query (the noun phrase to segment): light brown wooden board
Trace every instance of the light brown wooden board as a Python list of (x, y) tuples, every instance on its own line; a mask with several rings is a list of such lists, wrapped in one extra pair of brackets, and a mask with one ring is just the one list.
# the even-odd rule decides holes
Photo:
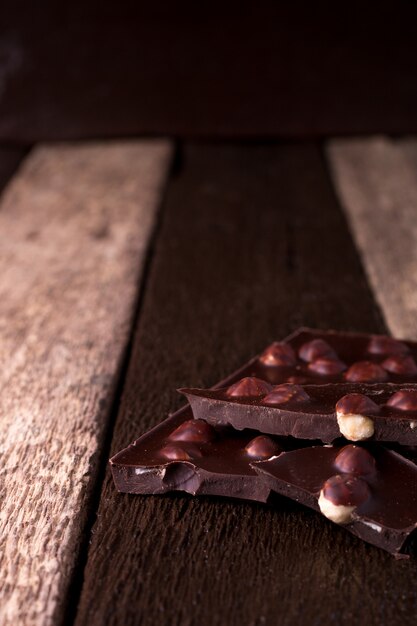
[(394, 140), (383, 137), (374, 137), (366, 139), (334, 140), (329, 143), (327, 151), (335, 184), (361, 254), (370, 282), (392, 335), (417, 339), (417, 139), (409, 138)]
[(0, 621), (2, 625), (46, 625), (54, 623), (68, 586), (86, 517), (87, 504), (97, 472), (97, 464), (118, 372), (129, 335), (144, 259), (168, 169), (171, 151), (169, 142), (161, 140), (70, 145), (41, 146), (31, 153), (5, 192), (0, 205), (0, 495)]

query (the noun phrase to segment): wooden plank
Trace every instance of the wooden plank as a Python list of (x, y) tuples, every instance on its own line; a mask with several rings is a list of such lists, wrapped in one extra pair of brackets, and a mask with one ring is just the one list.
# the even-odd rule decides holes
[(397, 133), (417, 132), (417, 41), (415, 35), (417, 6), (408, 0), (397, 0), (395, 12), (389, 2), (379, 2), (377, 12), (370, 3), (350, 3), (344, 7), (327, 3), (305, 3), (301, 10), (297, 3), (266, 0), (231, 2), (210, 1), (210, 11), (202, 11), (198, 3), (188, 0), (171, 3), (113, 3), (73, 1), (63, 20), (54, 0), (44, 0), (42, 12), (34, 1), (2, 0), (3, 35), (0, 45), (2, 72), (0, 76), (0, 139), (29, 141), (124, 136), (153, 133), (186, 137), (298, 137), (381, 132)]
[[(168, 187), (163, 223), (137, 329), (134, 347), (111, 448), (113, 454), (182, 403), (174, 389), (187, 383), (211, 385), (277, 337), (281, 337), (300, 324), (380, 332), (385, 329), (375, 305), (343, 215), (338, 206), (319, 150), (311, 146), (228, 147), (220, 146), (186, 148), (183, 171)], [(240, 626), (322, 624), (413, 624), (417, 608), (414, 579), (417, 568), (415, 562), (397, 563), (391, 556), (356, 539), (318, 515), (280, 498), (274, 507), (209, 498), (173, 497), (143, 497), (118, 494), (107, 472), (92, 538), (76, 622), (77, 626), (173, 624), (177, 625)]]
[(336, 140), (329, 143), (328, 154), (337, 190), (348, 217), (375, 295), (380, 305), (388, 327), (395, 336), (417, 338), (417, 176), (417, 140), (412, 138), (393, 140), (381, 136), (368, 139)]
[(56, 623), (60, 617), (85, 522), (118, 373), (129, 335), (133, 311), (145, 256), (169, 162), (170, 146), (166, 141), (42, 146), (33, 151), (7, 189), (0, 205), (0, 343), (1, 347), (0, 396), (1, 505), (0, 516), (0, 621), (2, 625), (46, 625)]

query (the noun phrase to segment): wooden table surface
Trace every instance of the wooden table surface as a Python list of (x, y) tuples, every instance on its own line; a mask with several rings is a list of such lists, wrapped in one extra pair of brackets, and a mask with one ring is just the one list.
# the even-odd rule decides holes
[(417, 612), (417, 558), (399, 562), (383, 551), (367, 545), (314, 512), (278, 496), (270, 506), (209, 497), (193, 498), (187, 495), (137, 496), (116, 493), (106, 460), (182, 404), (175, 388), (213, 384), (270, 342), (301, 326), (390, 333), (417, 340), (417, 176), (417, 140), (408, 137), (392, 140), (383, 136), (316, 143), (173, 144), (169, 139), (39, 145), (28, 151), (8, 148), (0, 149), (0, 180), (5, 189), (0, 203), (0, 343), (1, 347), (0, 446), (0, 624), (5, 625), (206, 625), (221, 626), (415, 624)]

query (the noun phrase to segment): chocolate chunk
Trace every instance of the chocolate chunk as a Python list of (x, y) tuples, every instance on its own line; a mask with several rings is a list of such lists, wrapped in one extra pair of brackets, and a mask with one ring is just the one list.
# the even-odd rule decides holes
[(337, 359), (332, 359), (323, 357), (315, 360), (308, 364), (308, 371), (324, 376), (333, 376), (339, 374), (345, 370), (346, 370), (346, 365), (341, 361)]
[(395, 392), (387, 401), (387, 406), (391, 407), (400, 411), (407, 411), (412, 412), (417, 411), (417, 390), (408, 390), (406, 389)]
[(282, 405), (290, 403), (292, 404), (296, 404), (308, 402), (310, 398), (303, 388), (302, 386), (288, 383), (275, 386), (272, 391), (263, 398), (262, 403), (266, 405)]
[(411, 411), (401, 410), (398, 406), (416, 405), (417, 388), (405, 390), (402, 385), (382, 384), (377, 386), (344, 384), (336, 385), (292, 385), (287, 383), (275, 387), (268, 393), (262, 396), (250, 397), (230, 397), (225, 390), (184, 389), (180, 390), (186, 396), (192, 407), (195, 418), (204, 420), (213, 425), (230, 425), (239, 430), (246, 428), (256, 429), (262, 433), (306, 439), (317, 439), (329, 443), (342, 436), (352, 441), (361, 441), (371, 438), (377, 441), (389, 441), (411, 446), (417, 444), (417, 415)]
[(414, 376), (417, 372), (417, 365), (414, 359), (411, 355), (392, 355), (385, 359), (382, 363), (382, 367), (388, 372), (400, 375), (409, 376)]
[(263, 352), (259, 358), (260, 362), (264, 365), (269, 366), (294, 366), (298, 362), (294, 350), (290, 345), (280, 342), (275, 342)]
[[(375, 384), (382, 382), (403, 383), (417, 382), (417, 370), (413, 366), (417, 361), (417, 342), (400, 342), (390, 337), (364, 334), (332, 331), (324, 331), (301, 328), (281, 342), (269, 345), (259, 357), (252, 360), (241, 370), (241, 376), (254, 376), (265, 380), (274, 385), (287, 382), (306, 384), (341, 383), (345, 382)], [(291, 357), (287, 361), (283, 358), (274, 366), (273, 359), (264, 355), (273, 354), (275, 345), (289, 347)], [(398, 360), (390, 361), (393, 356), (404, 358)]]
[(229, 387), (226, 393), (229, 397), (256, 397), (262, 395), (269, 392), (272, 388), (272, 386), (266, 382), (258, 378), (254, 377), (245, 377), (240, 380)]
[(324, 339), (318, 338), (305, 343), (299, 349), (298, 353), (300, 358), (304, 361), (309, 362), (309, 363), (318, 359), (326, 358), (332, 360), (337, 360), (338, 356), (334, 349), (327, 343)]
[(373, 474), (376, 470), (376, 465), (374, 457), (365, 448), (350, 444), (341, 449), (335, 459), (334, 464), (335, 467), (338, 472), (360, 476)]
[(401, 557), (408, 537), (417, 527), (417, 466), (397, 453), (380, 446), (375, 445), (364, 448), (375, 460), (377, 471), (359, 476), (352, 473), (341, 473), (340, 466), (341, 455), (346, 448), (335, 446), (316, 446), (285, 452), (274, 459), (252, 464), (260, 474), (268, 478), (270, 488), (280, 494), (289, 497), (322, 513), (327, 517), (345, 525), (346, 529), (366, 541)]
[(380, 355), (385, 355), (404, 354), (410, 351), (409, 350), (408, 346), (401, 342), (393, 338), (384, 336), (372, 336), (367, 347), (367, 351), (371, 354)]
[(186, 407), (170, 417), (113, 457), (110, 461), (114, 481), (118, 490), (122, 492), (141, 494), (159, 494), (172, 491), (184, 491), (193, 495), (200, 494), (225, 496), (265, 502), (270, 492), (264, 481), (250, 465), (254, 461), (279, 455), (284, 448), (284, 443), (252, 431), (238, 432), (231, 430), (209, 428), (214, 431), (214, 435), (200, 440), (176, 440), (176, 434), (193, 433), (189, 423), (193, 421), (190, 408)]
[(171, 434), (169, 438), (173, 441), (181, 441), (203, 443), (212, 441), (215, 437), (215, 432), (214, 428), (204, 421), (191, 419), (184, 422), (176, 429)]
[(277, 455), (282, 451), (282, 447), (275, 441), (269, 437), (263, 435), (259, 435), (253, 439), (246, 445), (245, 450), (249, 457), (260, 460), (269, 458)]
[(354, 383), (362, 382), (369, 383), (383, 382), (388, 379), (388, 375), (384, 368), (378, 364), (370, 361), (360, 361), (353, 364), (348, 370), (345, 375), (346, 381)]

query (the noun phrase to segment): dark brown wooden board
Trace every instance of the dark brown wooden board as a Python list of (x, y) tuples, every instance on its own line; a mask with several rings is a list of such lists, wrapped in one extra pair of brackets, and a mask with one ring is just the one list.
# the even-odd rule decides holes
[(0, 139), (11, 141), (29, 141), (127, 136), (145, 134), (187, 137), (296, 137), (383, 132), (390, 133), (417, 132), (417, 43), (415, 33), (417, 14), (415, 3), (405, 0), (378, 3), (377, 9), (372, 3), (278, 2), (274, 0), (211, 2), (180, 0), (175, 3), (76, 1), (64, 5), (48, 0), (38, 3), (21, 0), (2, 0), (0, 54), (1, 66)]
[[(124, 447), (182, 403), (174, 389), (185, 384), (211, 385), (269, 343), (301, 325), (381, 332), (385, 328), (368, 286), (344, 217), (338, 207), (320, 151), (311, 145), (256, 147), (217, 146), (187, 147), (182, 168), (169, 185), (163, 209), (163, 217), (134, 338), (134, 346), (111, 447), (112, 454)], [(108, 470), (92, 535), (76, 621), (76, 625), (211, 625), (245, 626), (319, 624), (414, 624), (417, 605), (415, 587), (416, 561), (396, 562), (391, 556), (356, 539), (317, 514), (278, 497), (273, 507), (211, 498), (132, 496), (117, 493)]]

